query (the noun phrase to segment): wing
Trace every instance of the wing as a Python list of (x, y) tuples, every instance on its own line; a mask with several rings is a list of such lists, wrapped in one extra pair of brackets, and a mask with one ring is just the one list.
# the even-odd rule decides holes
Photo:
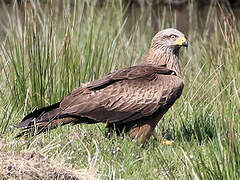
[(135, 120), (152, 114), (160, 108), (165, 108), (170, 103), (175, 101), (181, 94), (183, 86), (183, 82), (181, 78), (177, 77), (174, 72), (164, 67), (157, 67), (147, 65), (149, 66), (136, 66), (124, 69), (108, 75), (98, 80), (92, 82), (84, 87), (75, 90), (61, 102), (60, 107), (64, 116), (64, 114), (89, 118), (99, 122), (106, 122), (110, 123), (117, 122), (122, 123)]
[(154, 77), (155, 74), (165, 74), (169, 75), (171, 74), (175, 74), (175, 72), (171, 70), (166, 68), (165, 66), (159, 67), (149, 65), (141, 66), (135, 66), (127, 68), (121, 70), (110, 74), (98, 80), (96, 80), (88, 84), (87, 87), (89, 89), (95, 89), (102, 88), (113, 83), (117, 81), (129, 79), (127, 80), (131, 80), (139, 78), (146, 78), (150, 79)]

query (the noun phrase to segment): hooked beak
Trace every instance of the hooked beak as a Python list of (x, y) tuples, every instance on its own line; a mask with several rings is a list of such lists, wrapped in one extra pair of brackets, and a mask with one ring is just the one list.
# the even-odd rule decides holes
[(175, 45), (184, 46), (184, 47), (188, 47), (188, 42), (186, 38), (184, 37), (181, 38), (174, 42)]

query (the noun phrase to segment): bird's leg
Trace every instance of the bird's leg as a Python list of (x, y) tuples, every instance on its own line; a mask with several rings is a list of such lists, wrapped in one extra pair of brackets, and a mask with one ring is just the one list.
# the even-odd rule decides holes
[(109, 138), (115, 133), (118, 135), (120, 135), (122, 133), (123, 129), (123, 127), (121, 126), (117, 126), (117, 125), (113, 123), (111, 124), (107, 124), (106, 129), (107, 127), (107, 130), (105, 135), (108, 139)]
[(108, 129), (106, 136), (110, 138), (112, 134), (115, 133), (118, 135), (125, 133), (131, 137), (132, 139), (136, 139), (138, 142), (143, 144), (144, 143), (149, 140), (152, 135), (153, 135), (155, 139), (158, 139), (155, 130), (154, 130), (156, 126), (158, 121), (150, 119), (146, 119), (135, 122), (131, 122), (126, 124), (117, 124), (119, 125), (112, 123), (113, 124), (109, 124), (105, 127)]
[(156, 131), (154, 130), (152, 134), (155, 139), (158, 140), (158, 137)]
[(155, 139), (158, 139), (155, 130), (154, 130), (156, 126), (159, 121), (159, 119), (157, 118), (149, 118), (147, 119), (143, 119), (135, 123), (135, 126), (132, 126), (131, 129), (128, 130), (127, 133), (131, 138), (136, 139), (137, 139), (138, 142), (143, 143), (144, 143), (149, 140), (152, 135), (153, 135)]
[(152, 124), (143, 124), (143, 125), (132, 128), (128, 133), (128, 135), (132, 138), (137, 140), (138, 142), (143, 144), (144, 143), (149, 140), (151, 136), (152, 136), (154, 132), (154, 128), (150, 125)]

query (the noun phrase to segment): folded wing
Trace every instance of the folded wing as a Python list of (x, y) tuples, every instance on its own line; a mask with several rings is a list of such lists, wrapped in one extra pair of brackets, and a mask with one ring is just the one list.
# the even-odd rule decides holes
[(182, 79), (176, 76), (174, 72), (164, 67), (157, 67), (149, 65), (145, 66), (135, 66), (112, 73), (104, 77), (74, 91), (63, 100), (60, 105), (61, 114), (66, 116), (67, 115), (77, 117), (82, 117), (91, 119), (97, 122), (118, 123), (123, 123), (136, 120), (154, 113), (160, 108), (167, 108), (170, 104), (170, 107), (181, 94), (183, 87), (183, 83)]

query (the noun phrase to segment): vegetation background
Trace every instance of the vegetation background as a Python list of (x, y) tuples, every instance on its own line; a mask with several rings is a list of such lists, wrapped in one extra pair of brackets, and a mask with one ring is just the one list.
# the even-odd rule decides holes
[[(239, 118), (240, 114), (240, 60), (240, 46), (239, 21), (230, 7), (221, 5), (214, 1), (202, 10), (194, 1), (188, 1), (184, 7), (156, 6), (150, 1), (136, 5), (117, 0), (107, 0), (102, 3), (96, 0), (64, 1), (58, 5), (55, 1), (46, 1), (42, 2), (31, 0), (25, 3), (19, 4), (15, 1), (12, 5), (1, 4), (3, 18), (1, 15), (0, 75), (0, 178), (22, 178), (49, 179), (53, 178), (98, 179), (240, 179), (240, 148), (239, 144), (240, 130)], [(80, 125), (60, 127), (53, 131), (32, 137), (13, 138), (21, 131), (14, 127), (29, 112), (38, 107), (49, 105), (60, 100), (75, 88), (86, 82), (96, 79), (112, 71), (138, 63), (148, 50), (151, 39), (156, 32), (167, 27), (176, 27), (185, 33), (190, 43), (190, 47), (186, 50), (182, 50), (181, 59), (182, 74), (185, 80), (185, 88), (182, 96), (160, 122), (157, 128), (158, 140), (151, 139), (149, 143), (142, 146), (128, 138), (114, 136), (110, 139), (105, 138), (104, 125)], [(172, 145), (163, 144), (166, 139), (174, 141)]]

